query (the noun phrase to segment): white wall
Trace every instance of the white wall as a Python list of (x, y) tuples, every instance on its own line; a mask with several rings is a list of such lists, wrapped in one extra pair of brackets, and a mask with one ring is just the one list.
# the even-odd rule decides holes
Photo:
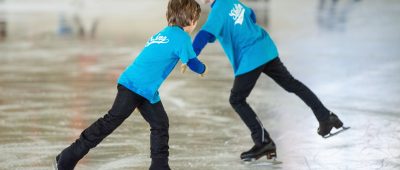
[(5, 0), (0, 6), (0, 10), (7, 22), (7, 31), (10, 39), (22, 39), (49, 38), (57, 36), (61, 16), (64, 16), (66, 20), (70, 25), (74, 26), (74, 16), (79, 16), (85, 25), (89, 25), (97, 19), (99, 23), (97, 35), (101, 39), (122, 39), (149, 36), (162, 28), (166, 25), (165, 19), (166, 5), (168, 1), (164, 0), (102, 0), (96, 1), (82, 0), (86, 5), (80, 6), (76, 4), (75, 0)]

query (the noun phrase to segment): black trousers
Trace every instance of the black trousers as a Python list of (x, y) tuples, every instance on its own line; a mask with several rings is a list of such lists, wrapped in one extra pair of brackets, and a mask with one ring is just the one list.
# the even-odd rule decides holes
[(321, 102), (313, 92), (302, 83), (294, 78), (289, 72), (280, 60), (279, 56), (271, 61), (247, 73), (240, 75), (235, 78), (229, 101), (232, 106), (250, 130), (252, 138), (255, 144), (259, 145), (264, 142), (268, 142), (270, 138), (268, 133), (263, 126), (256, 114), (248, 104), (246, 101), (246, 99), (249, 95), (254, 87), (261, 73), (265, 74), (271, 78), (278, 84), (287, 91), (295, 94), (303, 100), (312, 110), (316, 117), (319, 121), (328, 120), (330, 112)]
[(131, 115), (135, 108), (138, 108), (141, 114), (150, 126), (150, 137), (152, 165), (153, 166), (154, 161), (160, 163), (168, 164), (169, 148), (168, 143), (169, 139), (169, 135), (168, 131), (169, 127), (169, 120), (161, 102), (153, 104), (141, 96), (133, 92), (121, 85), (118, 85), (118, 92), (112, 107), (104, 116), (96, 121), (83, 131), (78, 139), (61, 153), (61, 158), (66, 158), (61, 163), (68, 164), (76, 160), (76, 162), (89, 152), (90, 149), (96, 147), (101, 141), (115, 130), (125, 119)]

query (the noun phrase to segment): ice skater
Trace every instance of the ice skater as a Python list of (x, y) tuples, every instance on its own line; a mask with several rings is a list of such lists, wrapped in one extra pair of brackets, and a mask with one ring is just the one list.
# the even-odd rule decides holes
[(302, 83), (292, 76), (278, 57), (278, 51), (273, 41), (265, 30), (256, 23), (256, 17), (253, 11), (242, 3), (237, 0), (203, 0), (204, 3), (211, 4), (211, 9), (206, 22), (194, 39), (193, 46), (196, 53), (198, 56), (207, 43), (214, 42), (217, 38), (224, 50), (234, 70), (235, 77), (229, 100), (231, 105), (250, 130), (254, 145), (250, 150), (243, 152), (240, 156), (243, 161), (249, 161), (258, 159), (266, 155), (268, 159), (277, 157), (275, 144), (255, 113), (246, 101), (257, 81), (261, 73), (266, 74), (287, 91), (295, 94), (303, 100), (312, 110), (319, 122), (318, 134), (324, 137), (329, 136), (333, 127), (340, 128), (344, 125), (337, 116), (325, 107), (313, 92)]
[(169, 150), (168, 140), (169, 142), (169, 120), (159, 96), (158, 90), (162, 83), (168, 76), (179, 60), (190, 68), (195, 72), (203, 76), (206, 72), (206, 66), (196, 58), (196, 55), (192, 47), (192, 43), (190, 34), (196, 26), (201, 10), (199, 4), (194, 0), (169, 0), (166, 18), (167, 16), (168, 26), (150, 38), (144, 48), (131, 65), (120, 75), (117, 88), (118, 90), (114, 103), (108, 113), (96, 121), (83, 131), (78, 139), (56, 156), (55, 161), (55, 169), (62, 170), (72, 170), (76, 165), (91, 149), (95, 147), (106, 137), (110, 134), (133, 112), (135, 108), (138, 108), (141, 114), (150, 126), (151, 161), (150, 170), (170, 170), (168, 162)]

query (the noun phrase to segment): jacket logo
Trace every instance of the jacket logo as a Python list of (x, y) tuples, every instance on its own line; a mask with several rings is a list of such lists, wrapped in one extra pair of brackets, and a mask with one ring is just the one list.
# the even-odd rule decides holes
[(147, 47), (153, 44), (165, 44), (169, 42), (169, 40), (167, 36), (163, 36), (160, 34), (158, 34), (154, 36), (150, 38), (151, 39), (147, 42), (145, 47)]
[(231, 11), (229, 15), (230, 16), (232, 17), (235, 22), (235, 25), (238, 24), (242, 25), (244, 17), (245, 10), (241, 4), (235, 4), (233, 9)]

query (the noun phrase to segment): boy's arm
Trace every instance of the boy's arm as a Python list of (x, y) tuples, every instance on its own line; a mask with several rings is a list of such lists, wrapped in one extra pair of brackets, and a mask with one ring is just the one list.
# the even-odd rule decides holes
[(204, 64), (197, 59), (197, 57), (195, 58), (193, 58), (188, 61), (187, 65), (192, 71), (197, 73), (199, 74), (203, 74), (205, 72), (206, 68), (205, 64)]
[(188, 61), (187, 64), (183, 64), (181, 67), (181, 71), (183, 74), (186, 70), (187, 65), (192, 71), (197, 73), (201, 75), (202, 76), (204, 76), (207, 72), (207, 66), (199, 60), (196, 58), (198, 57), (194, 58), (193, 58)]
[(251, 9), (250, 8), (251, 12), (250, 16), (253, 22), (256, 23), (256, 16), (253, 10)]
[(182, 64), (181, 67), (181, 72), (183, 73), (187, 72), (186, 71), (188, 65), (190, 69), (194, 72), (200, 74), (201, 77), (204, 77), (207, 73), (208, 69), (207, 71), (207, 66), (199, 60), (196, 58), (198, 57), (190, 59), (189, 60), (186, 64)]
[(211, 43), (215, 41), (216, 39), (216, 37), (212, 34), (204, 30), (201, 30), (196, 36), (194, 39), (193, 44), (193, 48), (197, 56), (201, 53), (202, 49), (210, 42)]
[(176, 55), (179, 56), (180, 59), (182, 63), (181, 68), (181, 72), (184, 73), (188, 67), (194, 72), (201, 75), (202, 77), (206, 74), (207, 70), (206, 65), (201, 62), (197, 59), (197, 56), (193, 48), (193, 46), (191, 40), (189, 36), (188, 36), (183, 39), (183, 40), (184, 41), (179, 44), (182, 47), (177, 51)]
[[(206, 46), (206, 44), (210, 42), (214, 42), (216, 40), (215, 36), (208, 32), (204, 30), (201, 30), (196, 36), (193, 42), (193, 49), (196, 55), (197, 56), (201, 53), (202, 49)], [(207, 73), (207, 66), (198, 60), (197, 58), (193, 58), (188, 61), (187, 64), (181, 66), (181, 71), (183, 74), (186, 70), (187, 65), (191, 70), (203, 76)]]

